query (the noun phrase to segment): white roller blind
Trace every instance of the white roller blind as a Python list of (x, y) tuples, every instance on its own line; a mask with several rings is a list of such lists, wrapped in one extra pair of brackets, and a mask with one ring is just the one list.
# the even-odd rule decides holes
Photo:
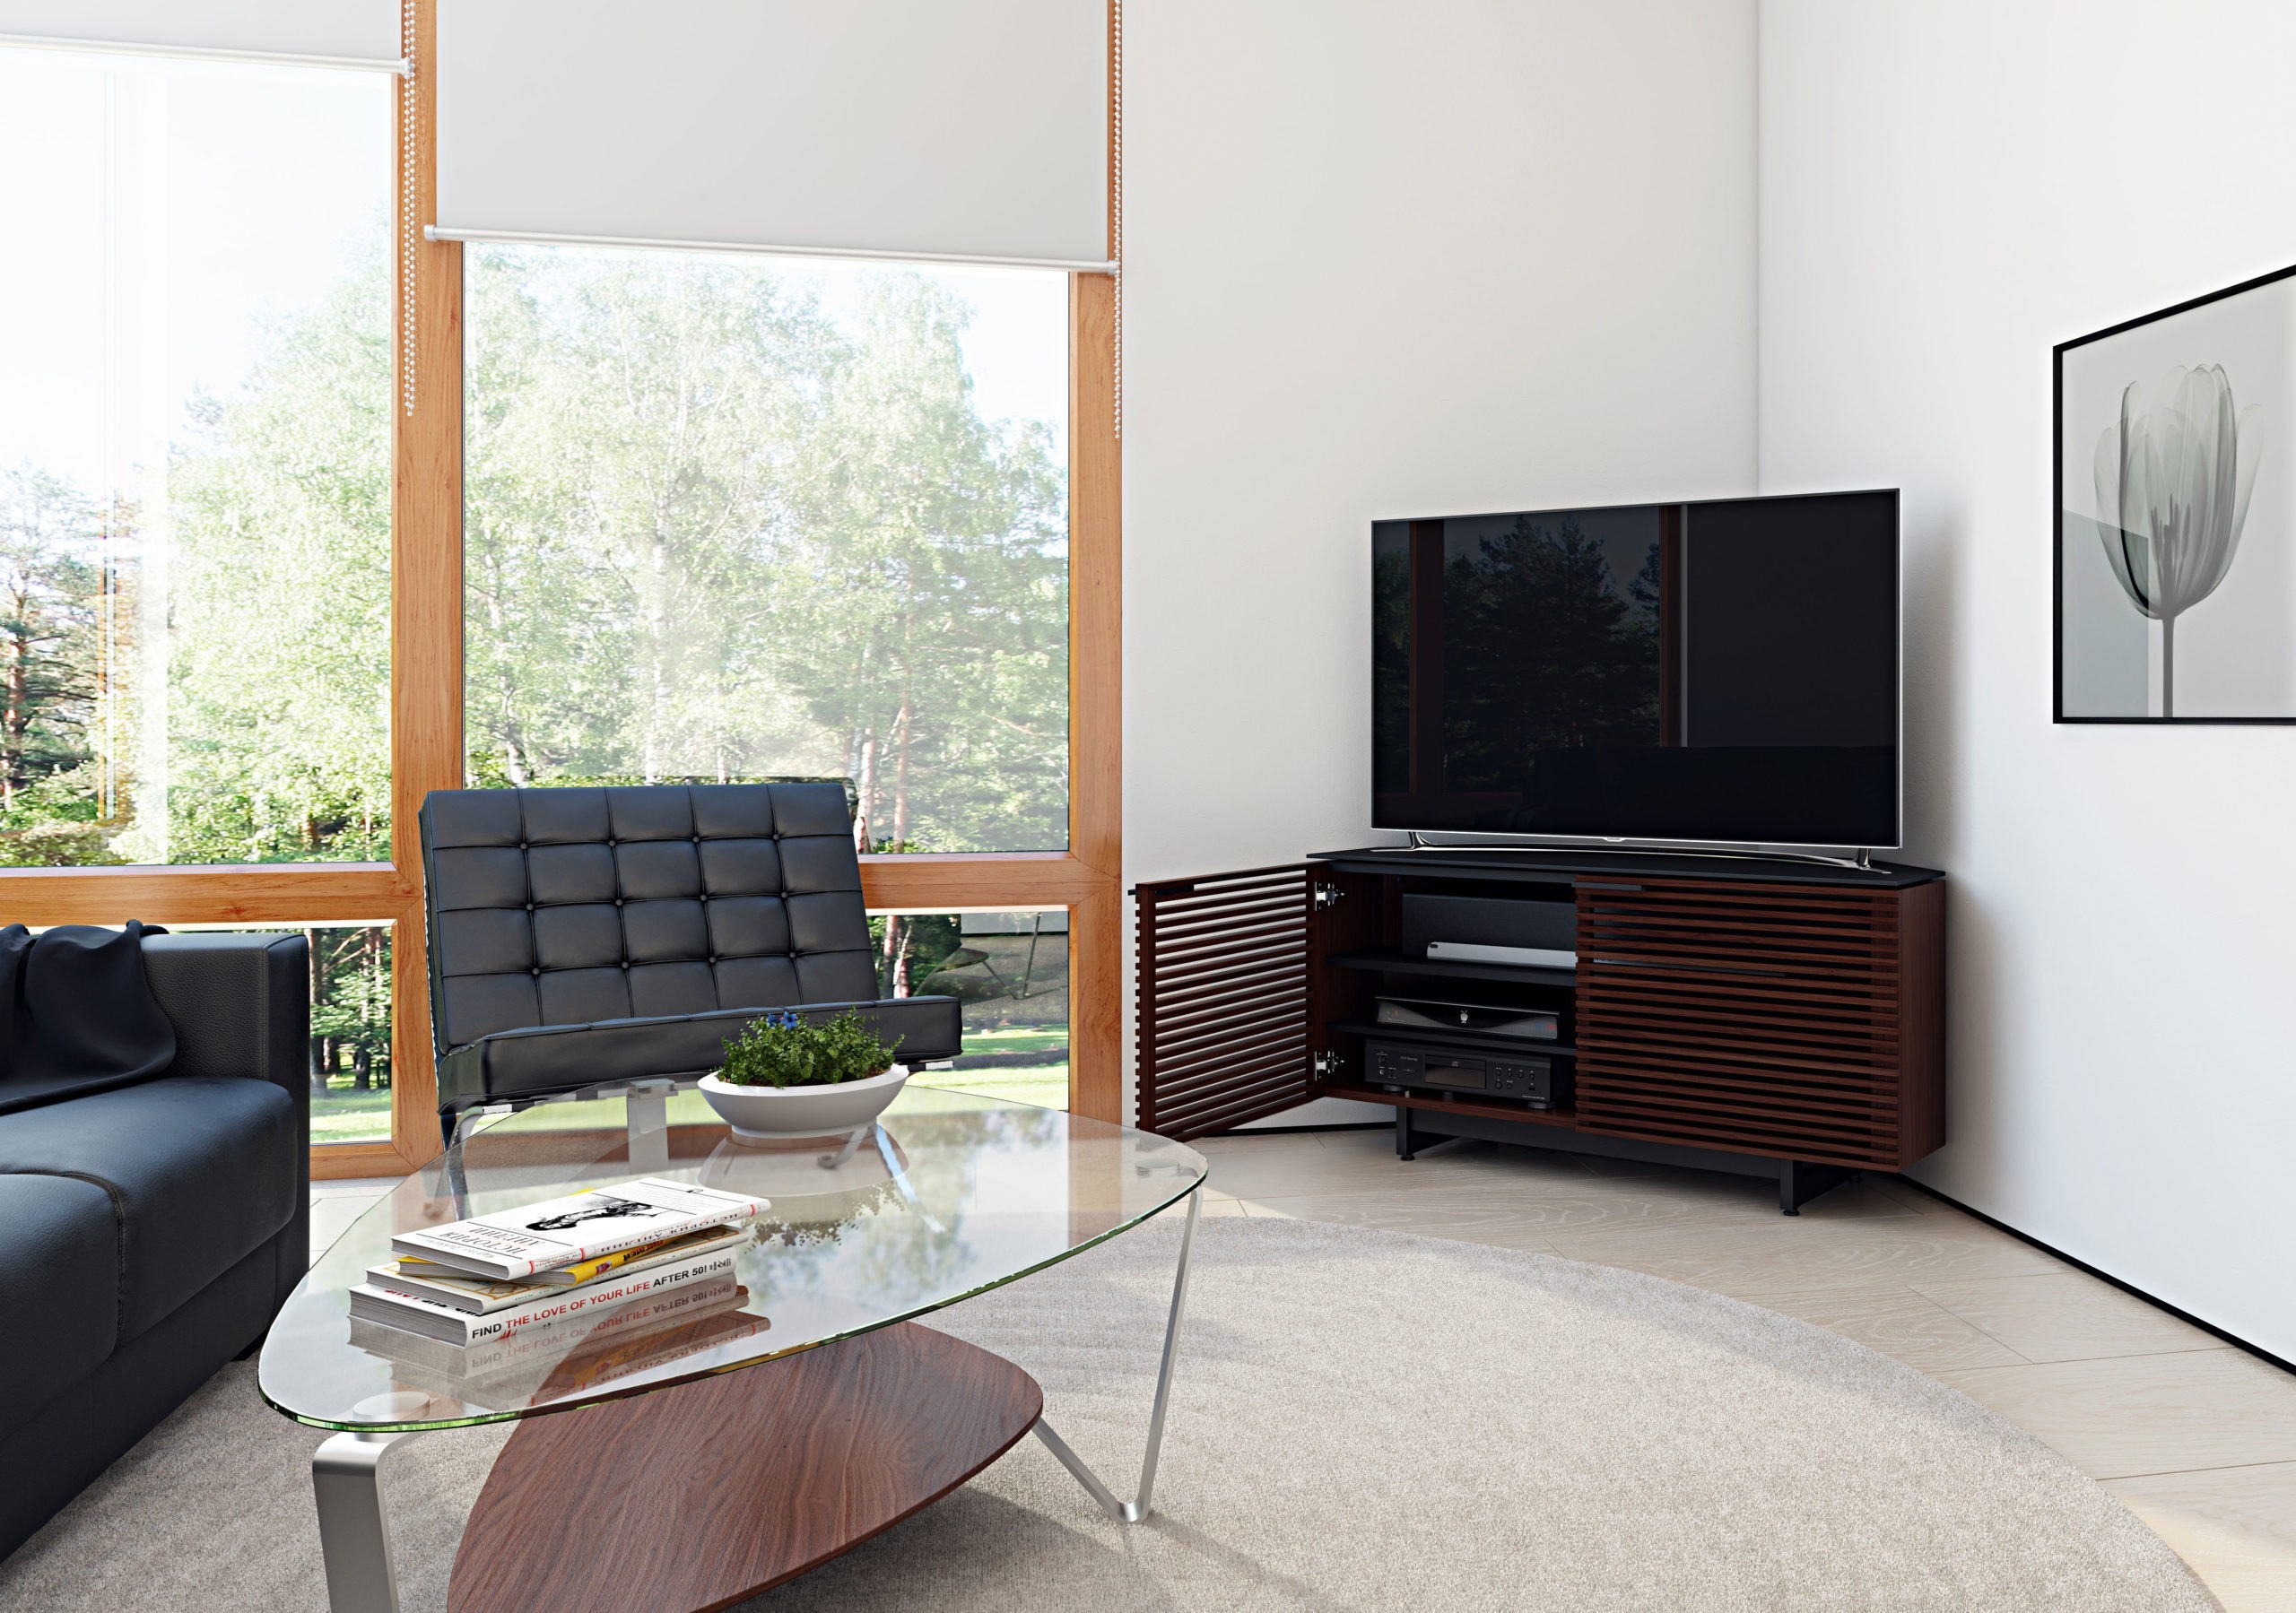
[(439, 0), (438, 60), (439, 235), (449, 238), (547, 238), (646, 242), (1098, 266), (1106, 264), (1108, 39), (1104, 0)]
[(0, 0), (0, 42), (22, 44), (85, 44), (239, 55), (381, 66), (395, 65), (401, 56), (399, 0)]

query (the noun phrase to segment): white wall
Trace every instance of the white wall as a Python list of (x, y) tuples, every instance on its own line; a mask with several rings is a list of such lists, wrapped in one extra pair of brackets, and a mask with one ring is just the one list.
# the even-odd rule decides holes
[[(1951, 870), (1951, 1144), (1916, 1173), (1952, 1195), (2267, 1349), (2296, 1357), (2296, 1290), (2282, 1279), (2296, 1249), (2296, 1004), (2295, 730), (2053, 726), (2050, 721), (2051, 346), (2296, 261), (2296, 9), (2279, 0), (2149, 4), (2119, 0), (1763, 0), (1761, 15), (1761, 471), (1762, 491), (1901, 483), (1909, 555), (1909, 714), (1911, 856)], [(2243, 546), (2296, 542), (2253, 522)]]
[(1369, 523), (1379, 517), (1744, 493), (1753, 478), (1754, 12), (1752, 0), (1452, 0), (1414, 6), (1380, 0), (1137, 0), (1126, 9), (1125, 274), (1126, 826), (1127, 880), (1294, 862), (1305, 852), (1369, 843)]

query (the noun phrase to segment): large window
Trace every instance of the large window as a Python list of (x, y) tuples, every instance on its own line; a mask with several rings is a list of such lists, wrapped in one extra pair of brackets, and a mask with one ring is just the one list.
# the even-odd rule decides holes
[(937, 994), (957, 997), (961, 1005), (964, 1052), (945, 1069), (918, 1071), (912, 1082), (1062, 1109), (1069, 1106), (1070, 1026), (1069, 916), (1065, 909), (994, 913), (881, 915), (871, 918), (882, 995)]
[(11, 243), (0, 264), (0, 866), (387, 860), (390, 846), (388, 732), (391, 420), (391, 91), (381, 74), (0, 49), (0, 207)]
[[(975, 1046), (952, 1080), (1025, 1084), (1108, 1119), (1118, 1114), (1118, 584), (1114, 280), (1073, 252), (1056, 268), (974, 268), (650, 248), (471, 244), (437, 235), (441, 60), (436, 0), (406, 0), (399, 52), (375, 39), (345, 72), (257, 60), (0, 49), (0, 921), (299, 928), (314, 941), (315, 1173), (392, 1173), (437, 1150), (416, 812), (427, 791), (461, 786), (836, 776), (850, 786), (889, 990), (957, 989)], [(298, 8), (271, 8), (273, 49), (299, 54)]]
[(486, 246), (466, 251), (465, 726), (471, 782), (500, 785), (838, 776), (852, 782), (865, 848), (883, 852), (1043, 851), (1067, 846), (1067, 276), (1041, 271), (931, 268), (674, 251)]

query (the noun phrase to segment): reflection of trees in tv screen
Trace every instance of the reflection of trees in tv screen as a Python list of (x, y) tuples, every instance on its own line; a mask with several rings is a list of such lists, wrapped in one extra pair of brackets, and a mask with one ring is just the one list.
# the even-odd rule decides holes
[(1407, 525), (1385, 522), (1375, 527), (1373, 589), (1374, 789), (1382, 792), (1401, 792), (1409, 789), (1410, 609), (1411, 605), (1410, 545)]
[(1573, 515), (1517, 518), (1506, 532), (1473, 540), (1473, 553), (1447, 554), (1443, 581), (1443, 784), (1449, 792), (1520, 792), (1527, 786), (1535, 753), (1543, 750), (1657, 742), (1659, 733), (1658, 546), (1654, 531), (1637, 568), (1622, 585), (1611, 560), (1618, 545), (1598, 542)]

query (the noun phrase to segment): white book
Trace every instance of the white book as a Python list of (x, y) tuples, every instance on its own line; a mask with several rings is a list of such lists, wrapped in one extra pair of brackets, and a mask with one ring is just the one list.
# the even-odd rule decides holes
[(482, 1314), (369, 1284), (359, 1284), (349, 1290), (349, 1311), (352, 1317), (380, 1322), (459, 1346), (508, 1338), (537, 1325), (610, 1312), (632, 1302), (657, 1296), (683, 1285), (734, 1275), (737, 1248), (726, 1247), (623, 1278), (621, 1273), (578, 1289), (552, 1291), (519, 1305)]
[(648, 1178), (395, 1236), (391, 1243), (394, 1253), (436, 1262), (493, 1279), (515, 1280), (595, 1257), (710, 1227), (747, 1224), (766, 1206), (766, 1201), (679, 1182)]
[(558, 1280), (565, 1270), (543, 1273), (525, 1281), (485, 1278), (410, 1256), (369, 1267), (368, 1282), (376, 1288), (475, 1314), (491, 1314), (668, 1263), (739, 1245), (755, 1235), (747, 1226), (726, 1228), (710, 1227), (671, 1240), (659, 1248), (645, 1248), (608, 1270), (574, 1282)]

